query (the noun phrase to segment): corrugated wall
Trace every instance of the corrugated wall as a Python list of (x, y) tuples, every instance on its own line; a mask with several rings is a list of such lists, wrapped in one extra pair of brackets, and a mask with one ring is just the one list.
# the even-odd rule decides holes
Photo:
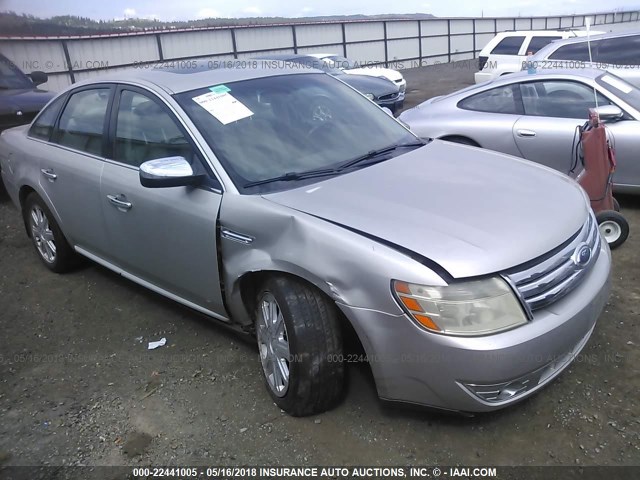
[(345, 55), (351, 59), (364, 64), (385, 64), (397, 68), (409, 68), (421, 65), (475, 58), (484, 45), (498, 32), (510, 30), (582, 28), (588, 20), (595, 30), (617, 30), (640, 28), (640, 16), (638, 11), (555, 17), (477, 18), (344, 22), (216, 28), (185, 31), (168, 31), (89, 37), (31, 38), (0, 38), (0, 52), (10, 59), (25, 72), (40, 70), (47, 72), (50, 79), (44, 87), (56, 92), (74, 82), (112, 71), (128, 68), (148, 68), (157, 62), (179, 63), (195, 58), (212, 60), (247, 59), (266, 53), (298, 53), (331, 52)]

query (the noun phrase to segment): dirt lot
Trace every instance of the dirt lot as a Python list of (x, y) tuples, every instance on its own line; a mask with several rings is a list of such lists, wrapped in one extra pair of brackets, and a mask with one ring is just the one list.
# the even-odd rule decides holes
[[(255, 346), (193, 312), (134, 285), (94, 263), (63, 277), (50, 273), (41, 264), (27, 238), (18, 213), (2, 191), (0, 205), (0, 465), (110, 465), (241, 464), (504, 465), (640, 465), (640, 261), (640, 198), (620, 198), (633, 232), (627, 243), (614, 253), (613, 289), (610, 301), (582, 355), (561, 377), (538, 395), (508, 410), (469, 419), (390, 406), (378, 402), (367, 365), (348, 365), (349, 387), (344, 401), (333, 411), (311, 418), (288, 418), (271, 402), (262, 383)], [(408, 104), (470, 84), (473, 68), (444, 66), (405, 72), (409, 83)], [(146, 350), (147, 342), (166, 336), (168, 345), (153, 351)]]

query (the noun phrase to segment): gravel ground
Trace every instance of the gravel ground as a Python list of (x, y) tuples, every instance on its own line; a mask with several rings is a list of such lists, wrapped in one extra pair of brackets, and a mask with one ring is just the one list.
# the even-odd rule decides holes
[[(0, 202), (0, 465), (148, 465), (211, 464), (456, 465), (640, 465), (640, 371), (640, 269), (637, 253), (640, 249), (640, 237), (632, 230), (640, 228), (640, 198), (621, 197), (623, 212), (631, 222), (632, 234), (627, 243), (615, 252), (612, 296), (588, 345), (574, 364), (544, 391), (516, 406), (500, 412), (465, 418), (387, 405), (378, 401), (367, 365), (348, 365), (348, 388), (343, 402), (330, 412), (311, 418), (292, 418), (282, 413), (270, 400), (261, 379), (255, 345), (202, 316), (143, 289), (91, 262), (71, 274), (55, 275), (43, 268), (24, 232), (19, 215), (2, 190)], [(457, 64), (405, 71), (409, 85), (406, 105), (470, 84), (474, 65)], [(148, 352), (147, 342), (167, 337), (167, 346)]]

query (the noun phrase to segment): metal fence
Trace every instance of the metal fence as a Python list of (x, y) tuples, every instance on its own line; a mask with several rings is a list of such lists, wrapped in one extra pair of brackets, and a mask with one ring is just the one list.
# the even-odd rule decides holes
[(160, 62), (168, 63), (194, 59), (222, 60), (251, 58), (263, 53), (311, 53), (324, 51), (341, 54), (361, 64), (387, 65), (399, 69), (475, 58), (484, 45), (498, 32), (510, 30), (540, 30), (584, 28), (588, 20), (595, 30), (604, 30), (624, 26), (631, 28), (640, 24), (640, 11), (631, 11), (567, 16), (500, 18), (456, 18), (446, 19), (326, 22), (207, 28), (186, 30), (170, 30), (76, 37), (0, 37), (0, 52), (26, 72), (41, 70), (50, 74), (45, 88), (56, 91), (76, 82), (105, 72), (134, 67), (141, 68)]

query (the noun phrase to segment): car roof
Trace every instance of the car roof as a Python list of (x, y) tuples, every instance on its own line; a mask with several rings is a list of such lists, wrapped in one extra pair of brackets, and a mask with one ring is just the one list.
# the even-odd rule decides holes
[[(601, 40), (609, 38), (614, 38), (631, 36), (640, 34), (640, 30), (631, 30), (633, 31), (615, 32), (610, 32), (597, 34), (593, 31), (594, 36), (594, 40)], [(572, 37), (554, 42), (550, 44), (555, 46), (576, 43), (580, 43), (588, 41), (587, 36), (580, 36), (578, 37)]]
[(557, 36), (558, 34), (562, 34), (568, 32), (565, 30), (511, 30), (507, 31), (499, 32), (495, 35), (504, 37), (509, 36), (520, 36), (529, 34), (547, 36)]
[(170, 93), (179, 93), (215, 85), (259, 78), (306, 73), (323, 74), (322, 71), (310, 68), (299, 69), (270, 64), (256, 60), (219, 60), (220, 64), (213, 61), (191, 61), (177, 62), (179, 68), (163, 68), (161, 64), (158, 68), (151, 67), (130, 68), (119, 72), (105, 75), (76, 83), (72, 86), (104, 82), (141, 82), (155, 85)]
[(472, 94), (477, 91), (479, 93), (486, 90), (508, 84), (530, 80), (577, 80), (593, 80), (601, 75), (606, 74), (613, 75), (603, 70), (586, 68), (577, 70), (561, 69), (549, 69), (539, 73), (538, 72), (531, 74), (526, 71), (518, 72), (511, 74), (502, 76), (494, 80), (478, 84), (472, 85), (447, 95), (442, 96), (439, 100), (443, 100), (466, 94)]
[(342, 57), (343, 55), (336, 53), (321, 52), (319, 53), (315, 52), (317, 53), (308, 53), (304, 55), (316, 58), (322, 58), (332, 56), (340, 56)]
[(586, 79), (594, 79), (605, 73), (603, 70), (591, 68), (582, 68), (578, 69), (545, 69), (539, 72), (530, 73), (526, 70), (503, 76), (493, 82), (497, 83), (502, 80), (506, 83), (515, 78), (521, 78), (525, 77), (536, 78), (550, 78), (554, 77), (559, 78), (574, 77), (578, 77)]

